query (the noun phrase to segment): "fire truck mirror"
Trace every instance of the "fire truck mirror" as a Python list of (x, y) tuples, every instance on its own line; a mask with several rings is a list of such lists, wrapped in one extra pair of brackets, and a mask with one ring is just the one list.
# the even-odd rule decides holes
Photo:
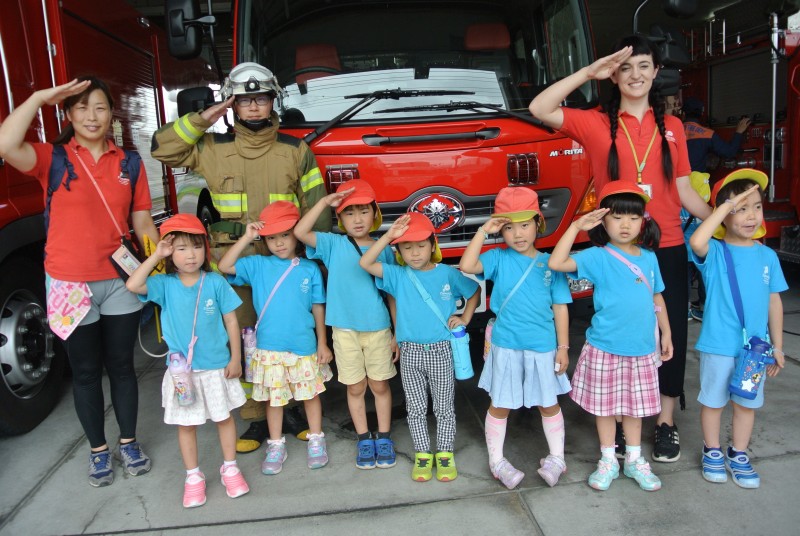
[(168, 30), (167, 34), (168, 48), (170, 55), (179, 59), (189, 59), (197, 57), (201, 53), (202, 43), (202, 34), (198, 30), (196, 23), (200, 13), (198, 0), (167, 0), (165, 7), (165, 18), (167, 22)]
[(691, 62), (690, 57), (685, 45), (684, 37), (679, 30), (662, 25), (655, 24), (650, 27), (650, 34), (648, 37), (659, 49), (661, 53), (663, 66), (672, 67), (682, 67), (686, 66)]
[(181, 117), (191, 112), (199, 112), (214, 104), (214, 97), (212, 89), (208, 87), (196, 87), (186, 89), (179, 92), (177, 96), (178, 115)]
[(697, 0), (663, 0), (662, 4), (665, 14), (677, 18), (690, 18), (697, 12)]

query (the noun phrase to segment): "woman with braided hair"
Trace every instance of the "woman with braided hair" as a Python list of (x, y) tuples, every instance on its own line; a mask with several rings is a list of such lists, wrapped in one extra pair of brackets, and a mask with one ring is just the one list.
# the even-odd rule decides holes
[[(663, 295), (671, 325), (674, 350), (673, 358), (659, 367), (659, 380), (662, 409), (656, 420), (653, 461), (670, 462), (678, 460), (680, 453), (678, 434), (673, 418), (674, 409), (678, 398), (683, 408), (683, 383), (686, 359), (687, 331), (686, 303), (688, 299), (687, 253), (681, 228), (680, 211), (682, 206), (699, 219), (705, 219), (711, 212), (710, 208), (692, 188), (689, 180), (690, 168), (683, 126), (678, 118), (665, 114), (664, 101), (653, 84), (660, 65), (660, 52), (646, 38), (636, 35), (623, 38), (616, 43), (611, 54), (598, 60), (548, 87), (533, 100), (529, 108), (535, 117), (584, 146), (592, 168), (595, 190), (599, 191), (610, 181), (620, 180), (634, 183), (652, 198), (648, 206), (649, 215), (658, 223), (661, 230), (661, 244), (656, 254), (665, 285)], [(581, 110), (559, 107), (569, 94), (589, 81), (610, 79), (614, 85), (611, 98), (602, 109)]]

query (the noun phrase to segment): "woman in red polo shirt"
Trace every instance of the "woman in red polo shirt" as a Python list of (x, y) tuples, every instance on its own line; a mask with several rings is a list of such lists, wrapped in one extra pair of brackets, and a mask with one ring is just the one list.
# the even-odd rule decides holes
[[(55, 145), (64, 146), (69, 168), (50, 201), (50, 219), (47, 231), (45, 269), (47, 276), (48, 312), (53, 326), (52, 309), (63, 303), (64, 293), (80, 292), (84, 297), (76, 314), (62, 309), (58, 319), (71, 318), (76, 320), (57, 324), (56, 333), (63, 337), (73, 375), (73, 392), (76, 411), (90, 444), (89, 483), (95, 487), (111, 484), (114, 476), (111, 453), (105, 437), (102, 379), (104, 367), (109, 377), (112, 403), (120, 431), (120, 444), (116, 454), (130, 475), (140, 475), (150, 470), (150, 461), (136, 440), (139, 389), (132, 359), (141, 308), (140, 300), (126, 289), (108, 257), (120, 246), (120, 235), (129, 237), (129, 218), (138, 237), (146, 235), (158, 243), (158, 234), (150, 214), (151, 203), (147, 178), (141, 165), (134, 193), (126, 169), (122, 164), (126, 154), (107, 138), (112, 119), (113, 100), (106, 84), (94, 78), (82, 77), (64, 85), (36, 92), (12, 112), (0, 126), (0, 156), (9, 164), (24, 173), (36, 177), (46, 192)], [(42, 106), (62, 103), (69, 123), (53, 143), (28, 143), (24, 137)], [(73, 331), (64, 327), (77, 323)]]
[[(530, 105), (531, 113), (548, 125), (583, 145), (591, 163), (595, 188), (598, 192), (608, 181), (621, 180), (634, 182), (652, 198), (647, 209), (661, 228), (661, 245), (656, 253), (665, 284), (664, 297), (672, 331), (674, 358), (659, 367), (659, 377), (662, 412), (657, 416), (653, 460), (664, 462), (675, 462), (680, 456), (678, 433), (673, 418), (674, 408), (679, 397), (683, 409), (683, 383), (686, 359), (687, 333), (687, 316), (685, 310), (688, 297), (687, 254), (681, 227), (680, 210), (682, 206), (699, 219), (705, 219), (710, 213), (710, 208), (691, 187), (689, 180), (690, 168), (683, 126), (678, 118), (664, 113), (664, 102), (653, 85), (660, 65), (660, 52), (646, 39), (640, 36), (630, 36), (620, 40), (614, 47), (613, 53), (555, 83), (537, 96)], [(560, 103), (587, 81), (610, 79), (614, 85), (611, 98), (603, 109), (581, 110), (560, 107)]]

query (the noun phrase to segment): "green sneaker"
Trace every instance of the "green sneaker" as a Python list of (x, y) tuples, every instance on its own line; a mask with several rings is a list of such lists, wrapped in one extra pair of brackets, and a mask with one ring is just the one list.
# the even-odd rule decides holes
[(451, 481), (456, 479), (458, 475), (453, 453), (451, 452), (440, 451), (435, 456), (437, 471), (436, 476), (439, 481), (446, 482)]
[(420, 482), (426, 482), (432, 479), (432, 471), (433, 457), (430, 452), (417, 452), (415, 455), (414, 466), (412, 470), (412, 480)]

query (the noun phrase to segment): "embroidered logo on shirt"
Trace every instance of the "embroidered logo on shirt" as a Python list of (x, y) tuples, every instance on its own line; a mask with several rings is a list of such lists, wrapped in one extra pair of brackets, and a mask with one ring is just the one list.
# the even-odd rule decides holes
[(440, 296), (442, 300), (448, 301), (452, 299), (452, 294), (450, 285), (447, 283), (445, 283), (440, 293)]
[(216, 308), (215, 308), (213, 299), (209, 298), (210, 299), (207, 299), (204, 305), (204, 310), (205, 314), (210, 316), (211, 315), (215, 314), (215, 312)]
[(550, 270), (546, 270), (544, 274), (543, 282), (545, 287), (547, 287), (551, 286), (552, 282), (552, 271)]
[(765, 265), (763, 271), (762, 276), (762, 280), (765, 285), (769, 285), (770, 281), (769, 267)]
[(309, 293), (308, 292), (310, 288), (309, 282), (309, 278), (304, 278), (302, 282), (301, 283), (300, 288), (301, 292), (305, 293)]
[(121, 185), (125, 186), (129, 186), (130, 184), (130, 180), (129, 175), (127, 171), (124, 167), (120, 166), (120, 173), (118, 177), (118, 180)]
[(676, 143), (676, 140), (674, 134), (671, 130), (666, 130), (665, 133), (665, 137), (668, 142)]

